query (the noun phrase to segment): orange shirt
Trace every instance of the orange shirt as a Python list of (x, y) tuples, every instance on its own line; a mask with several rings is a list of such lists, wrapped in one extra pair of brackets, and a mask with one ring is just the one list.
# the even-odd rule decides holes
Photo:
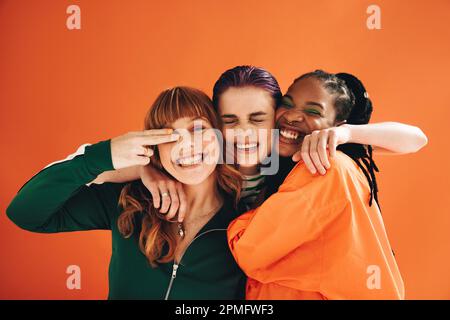
[(375, 202), (369, 207), (370, 191), (366, 177), (353, 160), (339, 151), (331, 161), (331, 169), (323, 176), (311, 175), (303, 163), (298, 163), (287, 177), (278, 192), (269, 197), (260, 207), (242, 215), (231, 223), (228, 229), (229, 246), (237, 262), (249, 278), (247, 284), (247, 299), (404, 299), (404, 289), (403, 282), (390, 246), (378, 206)]

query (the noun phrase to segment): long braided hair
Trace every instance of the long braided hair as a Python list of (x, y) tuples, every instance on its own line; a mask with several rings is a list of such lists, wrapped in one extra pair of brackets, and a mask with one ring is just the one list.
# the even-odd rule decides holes
[[(369, 123), (373, 109), (373, 105), (363, 84), (356, 76), (346, 73), (338, 73), (336, 77), (343, 81), (354, 97), (354, 104), (348, 117), (346, 123), (358, 125)], [(373, 159), (373, 149), (371, 145), (365, 145), (350, 143), (339, 146), (338, 149), (346, 154), (354, 160), (361, 169), (369, 182), (370, 190), (370, 197), (369, 204), (372, 205), (374, 199), (380, 208), (378, 197), (378, 187), (376, 179), (375, 172), (379, 172), (379, 170)]]
[[(314, 78), (319, 80), (327, 91), (335, 96), (334, 104), (336, 111), (336, 122), (340, 122), (344, 121), (349, 124), (359, 125), (368, 123), (371, 117), (373, 107), (365, 88), (361, 81), (353, 75), (346, 73), (340, 73), (334, 74), (326, 72), (322, 70), (315, 70), (315, 71), (304, 74), (293, 81), (295, 82), (305, 78)], [(372, 156), (373, 150), (372, 146), (351, 143), (339, 145), (337, 149), (343, 152), (354, 160), (366, 177), (368, 181), (370, 189), (370, 194), (369, 205), (371, 206), (374, 199), (379, 207), (378, 194), (378, 187), (375, 175), (379, 170), (374, 161)]]

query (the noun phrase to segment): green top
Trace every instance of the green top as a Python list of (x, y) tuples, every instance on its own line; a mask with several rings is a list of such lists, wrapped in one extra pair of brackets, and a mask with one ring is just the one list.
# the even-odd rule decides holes
[(229, 250), (226, 231), (228, 224), (239, 215), (226, 200), (224, 205), (199, 232), (187, 249), (179, 264), (170, 263), (162, 264), (156, 268), (152, 268), (139, 248), (138, 242), (141, 222), (141, 215), (136, 216), (136, 230), (130, 238), (126, 239), (118, 232), (117, 219), (122, 210), (118, 204), (119, 195), (124, 184), (114, 184), (110, 183), (86, 185), (104, 171), (113, 170), (109, 140), (85, 147), (84, 154), (77, 155), (72, 159), (50, 165), (36, 175), (22, 187), (7, 209), (7, 215), (19, 227), (33, 232), (50, 233), (101, 229), (112, 231), (112, 254), (109, 267), (109, 299), (245, 299), (245, 276), (235, 262)]

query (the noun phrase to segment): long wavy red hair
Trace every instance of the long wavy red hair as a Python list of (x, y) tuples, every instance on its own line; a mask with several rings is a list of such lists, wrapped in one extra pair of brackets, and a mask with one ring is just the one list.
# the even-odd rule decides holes
[[(125, 238), (131, 237), (136, 230), (136, 223), (140, 220), (139, 243), (140, 249), (147, 259), (152, 267), (157, 267), (159, 263), (165, 263), (173, 260), (176, 246), (176, 236), (170, 227), (171, 223), (162, 218), (158, 213), (158, 209), (153, 208), (151, 195), (141, 181), (135, 181), (125, 185), (121, 192), (118, 204), (124, 209), (118, 219), (118, 229)], [(221, 121), (214, 110), (211, 99), (206, 94), (199, 90), (187, 87), (175, 87), (161, 92), (146, 115), (144, 126), (146, 130), (164, 128), (178, 119), (185, 117), (202, 118), (208, 121), (213, 128), (221, 128)], [(217, 189), (222, 192), (227, 199), (231, 198), (236, 206), (240, 196), (242, 180), (240, 173), (230, 165), (219, 163), (213, 173), (216, 177)], [(168, 174), (161, 165), (157, 148), (154, 148), (154, 153), (149, 164)], [(168, 249), (166, 253), (163, 252), (166, 244)], [(138, 214), (141, 219), (137, 218)]]

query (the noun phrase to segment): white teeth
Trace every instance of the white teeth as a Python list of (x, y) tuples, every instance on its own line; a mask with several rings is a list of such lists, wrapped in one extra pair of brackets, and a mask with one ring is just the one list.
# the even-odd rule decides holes
[(257, 143), (242, 144), (238, 143), (237, 142), (236, 147), (239, 149), (248, 149), (255, 148), (257, 147)]
[(286, 138), (295, 140), (296, 139), (298, 138), (299, 134), (298, 132), (291, 130), (285, 129), (281, 129), (280, 132), (281, 135)]
[(181, 165), (187, 166), (188, 165), (193, 165), (201, 163), (203, 158), (202, 154), (198, 154), (193, 156), (181, 158), (177, 160), (177, 163)]

